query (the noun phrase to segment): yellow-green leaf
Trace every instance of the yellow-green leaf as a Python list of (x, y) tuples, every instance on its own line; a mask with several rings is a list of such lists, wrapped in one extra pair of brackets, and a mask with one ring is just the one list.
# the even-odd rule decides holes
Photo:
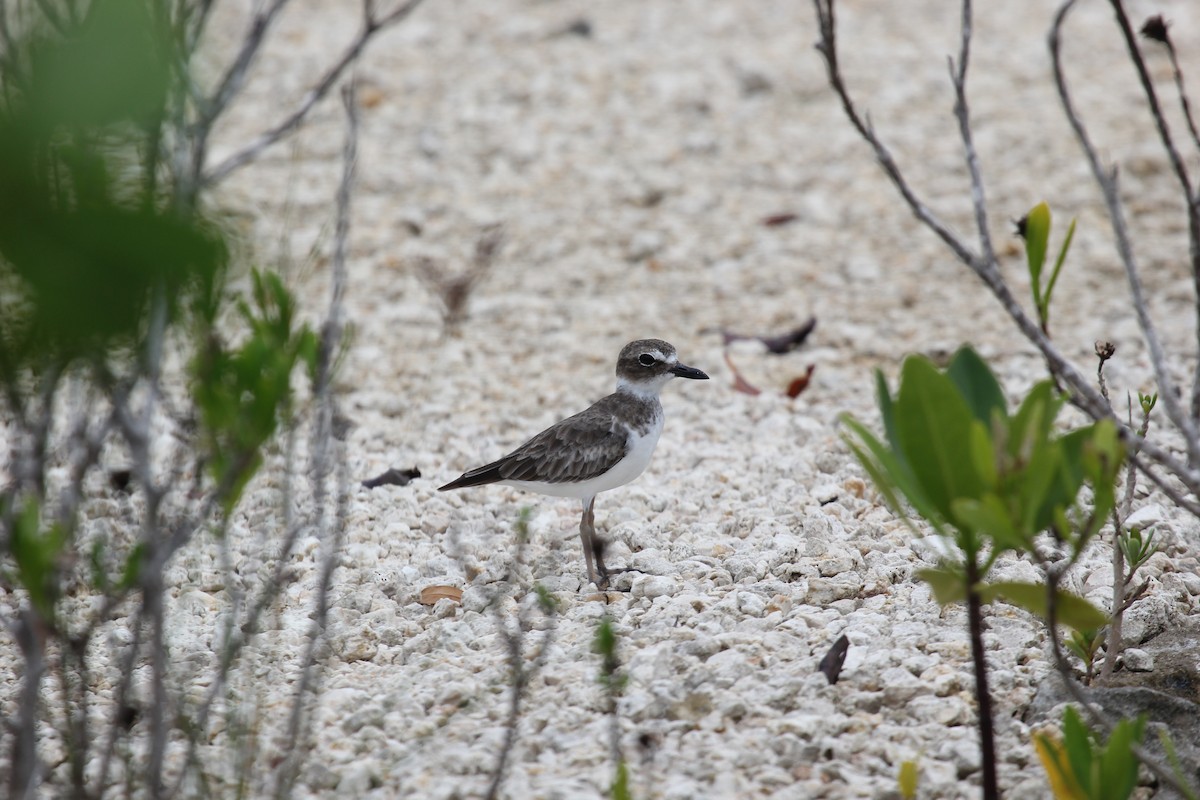
[(919, 767), (915, 760), (906, 760), (901, 763), (897, 780), (899, 791), (904, 800), (913, 800), (917, 797), (917, 793), (919, 778)]
[(1042, 298), (1041, 291), (1041, 274), (1043, 269), (1051, 225), (1051, 212), (1046, 202), (1041, 202), (1028, 212), (1025, 219), (1025, 239), (1028, 265), (1035, 302), (1040, 307)]
[(1089, 800), (1075, 778), (1069, 766), (1064, 747), (1060, 740), (1043, 733), (1035, 733), (1033, 737), (1035, 748), (1045, 771), (1055, 800)]

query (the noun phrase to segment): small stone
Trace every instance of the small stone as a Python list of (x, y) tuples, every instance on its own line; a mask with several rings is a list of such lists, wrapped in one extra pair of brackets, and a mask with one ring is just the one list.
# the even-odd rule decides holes
[(463, 610), (481, 613), (487, 608), (491, 599), (491, 593), (482, 586), (473, 585), (467, 587), (463, 592), (461, 604)]
[(666, 242), (665, 238), (661, 233), (654, 231), (639, 231), (633, 235), (626, 251), (626, 259), (631, 262), (642, 261), (658, 254), (665, 246)]
[(1165, 518), (1165, 510), (1161, 505), (1155, 504), (1149, 504), (1137, 509), (1126, 519), (1124, 524), (1126, 529), (1135, 528), (1143, 531), (1160, 522)]
[(671, 596), (679, 592), (680, 582), (673, 577), (665, 575), (643, 575), (634, 579), (630, 588), (630, 593), (633, 598), (642, 598), (651, 599), (661, 596)]
[(342, 796), (353, 797), (358, 797), (362, 796), (372, 789), (382, 785), (378, 772), (378, 766), (373, 759), (364, 759), (350, 764), (346, 768), (337, 784), (337, 793)]
[(760, 617), (765, 613), (766, 603), (764, 599), (759, 595), (752, 592), (739, 592), (737, 596), (738, 609), (747, 616)]
[(1137, 648), (1126, 648), (1123, 653), (1123, 662), (1126, 669), (1132, 672), (1151, 672), (1154, 668), (1154, 656), (1150, 653), (1144, 650)]
[(1168, 600), (1158, 595), (1150, 595), (1134, 603), (1125, 613), (1123, 625), (1123, 639), (1130, 644), (1140, 644), (1167, 629), (1169, 613)]

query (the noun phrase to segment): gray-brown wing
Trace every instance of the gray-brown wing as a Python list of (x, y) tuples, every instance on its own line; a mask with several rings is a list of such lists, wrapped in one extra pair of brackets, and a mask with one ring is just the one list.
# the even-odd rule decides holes
[(627, 428), (617, 421), (602, 402), (566, 419), (535, 436), (495, 464), (501, 480), (542, 481), (552, 483), (580, 481), (595, 477), (605, 472), (627, 454), (629, 445)]

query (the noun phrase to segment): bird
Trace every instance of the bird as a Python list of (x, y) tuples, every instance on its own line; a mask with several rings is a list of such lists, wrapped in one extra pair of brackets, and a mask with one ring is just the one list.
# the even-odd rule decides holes
[(616, 362), (616, 390), (580, 412), (555, 423), (498, 460), (467, 471), (458, 478), (438, 488), (443, 491), (490, 484), (502, 484), (550, 496), (577, 498), (582, 506), (580, 534), (589, 580), (601, 588), (607, 587), (610, 574), (603, 561), (604, 542), (596, 535), (594, 521), (595, 496), (633, 481), (646, 469), (664, 427), (664, 414), (659, 395), (664, 386), (674, 378), (709, 380), (709, 376), (699, 369), (680, 363), (674, 346), (664, 340), (651, 338), (632, 341), (621, 349)]

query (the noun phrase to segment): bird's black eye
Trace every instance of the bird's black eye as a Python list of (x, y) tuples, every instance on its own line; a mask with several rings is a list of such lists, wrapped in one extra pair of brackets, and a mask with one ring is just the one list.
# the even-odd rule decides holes
[(657, 362), (653, 355), (646, 353), (639, 356), (638, 360), (641, 365), (647, 367), (652, 366)]

